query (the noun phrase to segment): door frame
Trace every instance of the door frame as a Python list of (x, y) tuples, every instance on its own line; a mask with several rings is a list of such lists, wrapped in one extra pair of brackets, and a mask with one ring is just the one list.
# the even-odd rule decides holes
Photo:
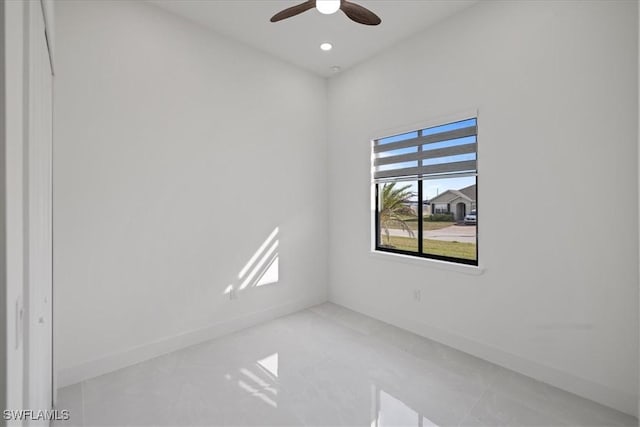
[[(25, 14), (24, 73), (24, 129), (23, 178), (24, 182), (23, 205), (23, 220), (25, 225), (24, 244), (24, 296), (25, 310), (23, 340), (25, 344), (23, 380), (24, 405), (36, 409), (52, 409), (56, 402), (56, 380), (54, 360), (53, 285), (53, 59), (52, 53), (53, 11), (51, 4), (47, 5), (45, 0), (29, 0), (24, 2)], [(51, 104), (40, 111), (50, 116), (46, 119), (50, 128), (42, 127), (42, 116), (36, 115), (41, 102), (47, 100)], [(40, 363), (34, 352), (43, 345), (47, 352), (47, 366)], [(32, 207), (39, 207), (42, 202), (49, 211), (42, 217), (33, 214)], [(36, 252), (32, 252), (31, 244), (39, 242), (42, 246), (35, 249), (43, 250), (44, 257), (38, 261)], [(37, 73), (48, 69), (51, 79), (46, 83), (39, 83), (41, 78)], [(36, 224), (38, 220), (46, 221), (44, 225), (31, 234), (31, 226)], [(36, 94), (38, 90), (48, 94), (42, 99)], [(40, 145), (38, 137), (46, 138), (46, 145)], [(42, 60), (43, 40), (47, 58)], [(46, 288), (38, 283), (46, 276)], [(45, 323), (46, 329), (38, 329), (38, 323)], [(32, 265), (33, 254), (37, 258)], [(49, 406), (44, 408), (36, 407), (41, 405)], [(37, 235), (38, 231), (47, 235)], [(41, 376), (46, 373), (47, 379)], [(44, 394), (46, 400), (41, 399)]]

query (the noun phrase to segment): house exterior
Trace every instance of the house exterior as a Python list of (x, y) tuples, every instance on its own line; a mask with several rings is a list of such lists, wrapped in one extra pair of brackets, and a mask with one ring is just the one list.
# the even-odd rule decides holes
[(442, 213), (452, 213), (455, 221), (463, 221), (465, 216), (472, 210), (476, 209), (476, 184), (457, 190), (450, 189), (429, 200), (431, 213), (435, 214)]
[[(431, 204), (426, 200), (424, 200), (422, 206), (423, 211), (423, 215), (430, 215), (431, 213)], [(416, 215), (418, 215), (418, 202), (416, 201), (411, 201), (407, 204), (415, 214)]]

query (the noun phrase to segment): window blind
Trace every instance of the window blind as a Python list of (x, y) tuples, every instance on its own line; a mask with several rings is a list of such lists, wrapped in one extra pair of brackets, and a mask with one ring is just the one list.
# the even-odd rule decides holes
[(373, 146), (374, 158), (373, 162), (374, 170), (374, 181), (379, 182), (402, 179), (422, 179), (436, 176), (473, 173), (477, 173), (477, 120), (474, 118), (438, 126), (398, 136), (375, 140)]

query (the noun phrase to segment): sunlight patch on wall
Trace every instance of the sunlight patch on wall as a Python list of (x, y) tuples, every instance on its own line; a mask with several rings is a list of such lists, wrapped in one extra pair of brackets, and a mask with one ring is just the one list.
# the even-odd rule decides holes
[(238, 295), (237, 291), (244, 290), (249, 288), (279, 283), (279, 275), (279, 227), (275, 227), (273, 230), (238, 273), (237, 282), (229, 284), (225, 289), (223, 294), (228, 296), (232, 300), (237, 299)]
[(246, 277), (242, 283), (239, 288), (240, 290), (244, 289), (251, 284), (255, 286), (258, 280), (262, 277), (266, 270), (265, 266), (269, 266), (279, 254), (275, 251), (278, 249), (279, 241), (276, 239), (267, 252), (263, 254), (263, 255), (251, 271)]
[(238, 274), (238, 278), (241, 282), (238, 287), (239, 291), (250, 287), (254, 287), (277, 283), (279, 280), (279, 254), (278, 250), (279, 246), (279, 226), (274, 229), (256, 251)]
[(239, 273), (238, 278), (241, 280), (251, 268), (264, 251), (267, 246), (275, 239), (279, 232), (279, 227), (276, 227), (259, 248), (252, 256)]
[(257, 280), (256, 286), (260, 286), (277, 283), (279, 279), (279, 260), (276, 254), (275, 260), (274, 258), (271, 263), (267, 268), (258, 281)]

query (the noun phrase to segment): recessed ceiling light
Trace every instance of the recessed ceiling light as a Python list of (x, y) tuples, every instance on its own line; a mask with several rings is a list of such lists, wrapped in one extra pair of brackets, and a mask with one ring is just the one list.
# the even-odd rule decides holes
[(334, 46), (330, 43), (325, 42), (320, 45), (320, 48), (324, 51), (330, 51), (333, 47)]
[(330, 68), (333, 73), (337, 73), (341, 71), (341, 67), (336, 65)]

